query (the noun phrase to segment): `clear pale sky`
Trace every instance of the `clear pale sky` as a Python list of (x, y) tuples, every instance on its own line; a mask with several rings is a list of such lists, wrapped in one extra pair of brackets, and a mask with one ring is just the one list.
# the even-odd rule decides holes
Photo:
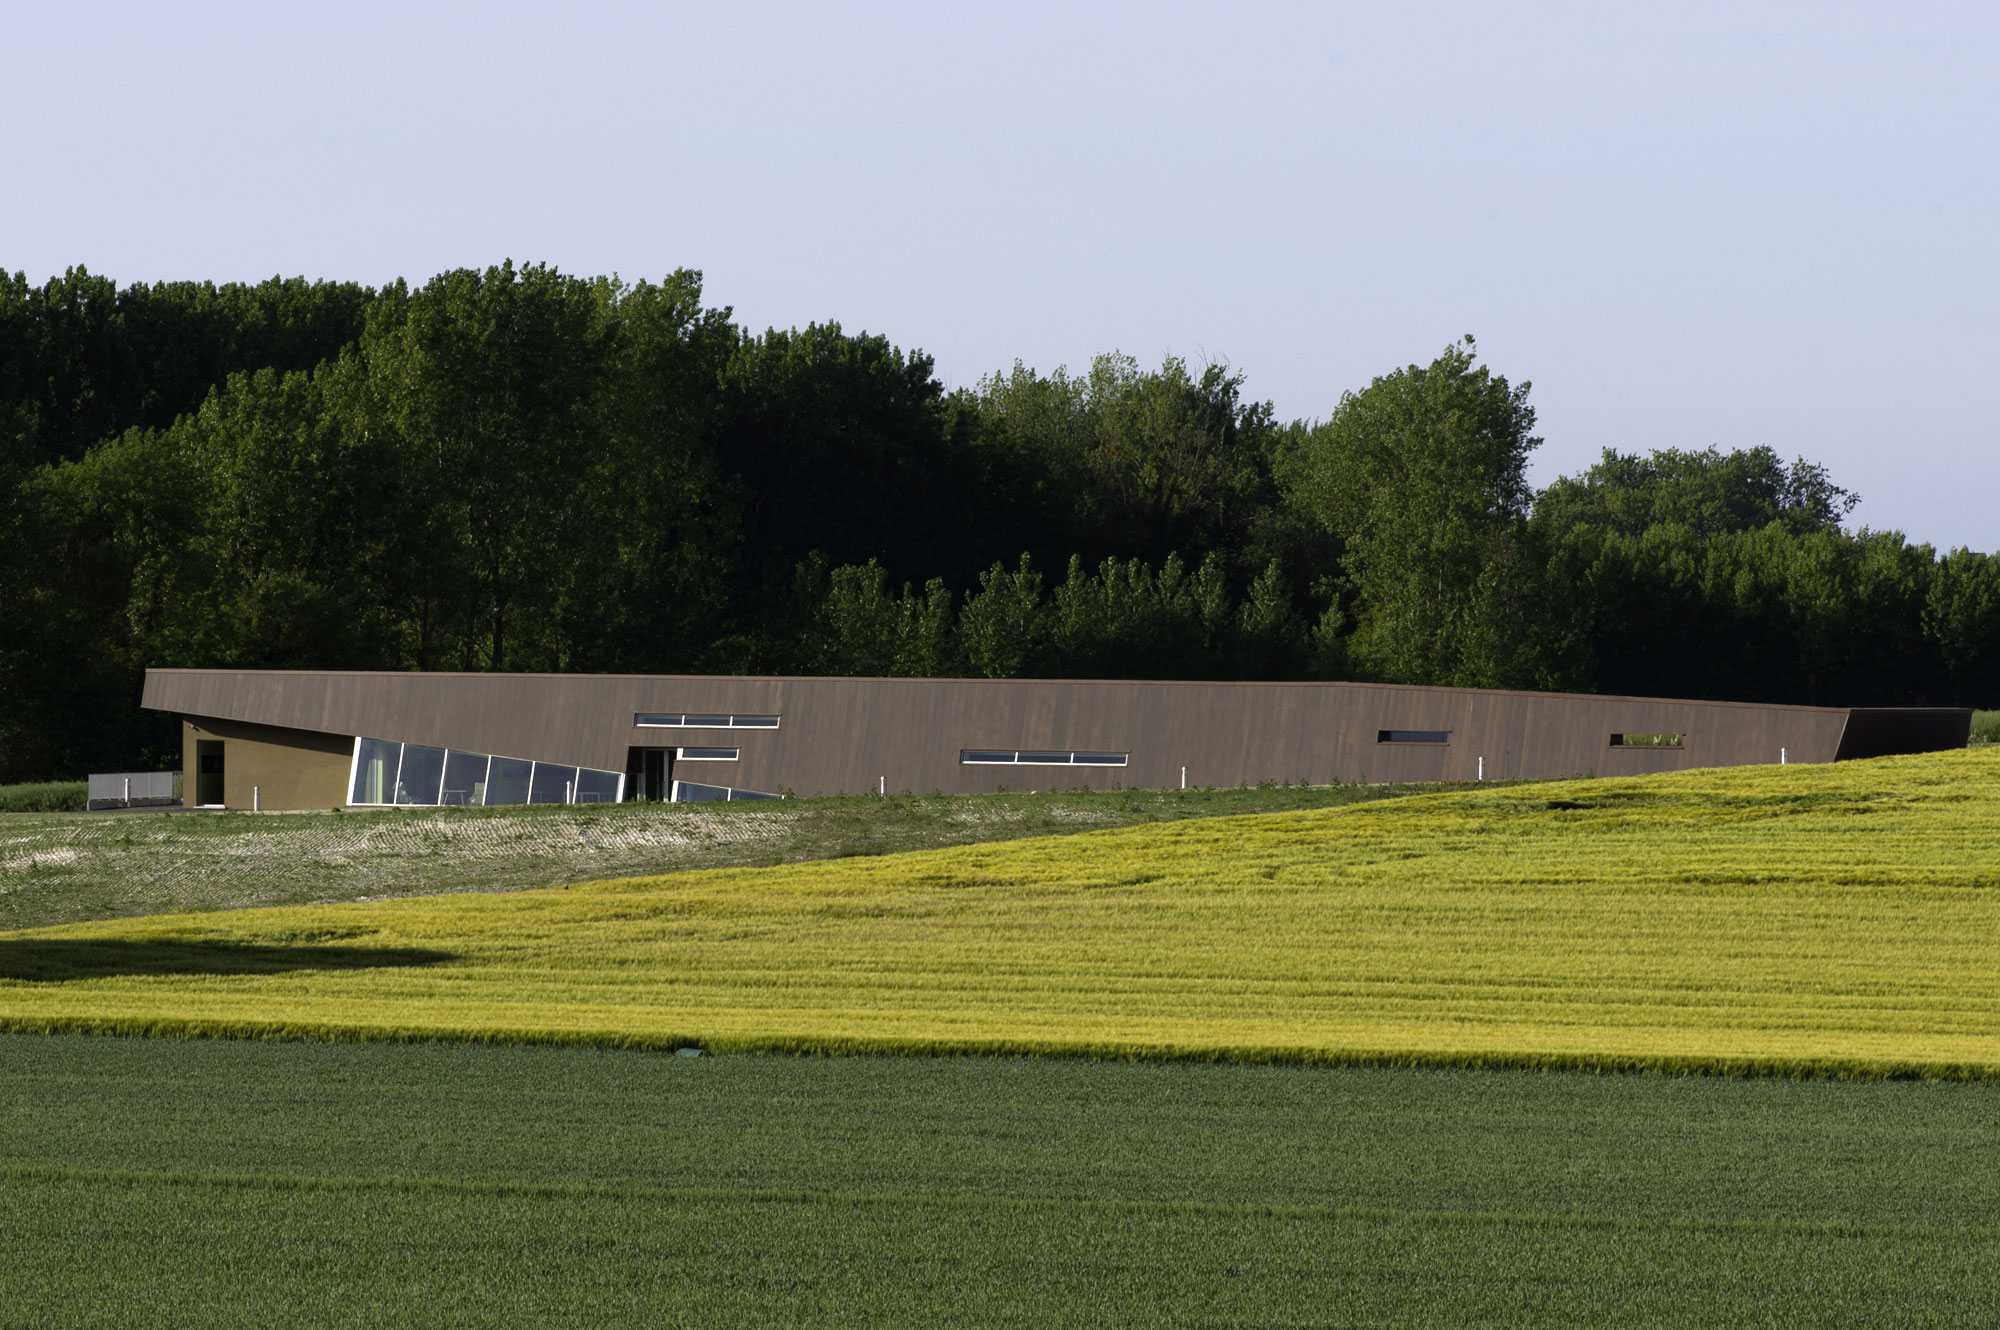
[(932, 353), (947, 384), (966, 385), (1019, 359), (1044, 371), (1112, 350), (1230, 362), (1285, 418), (1323, 416), (1345, 391), (1473, 332), (1495, 371), (1532, 382), (1543, 436), (1536, 481), (1588, 465), (1602, 449), (1765, 445), (1822, 462), (1865, 499), (1856, 519), (1942, 546), (2000, 547), (1994, 366), (2000, 349), (2000, 6), (1812, 4), (746, 4), (0, 4), (8, 69), (0, 84), (0, 265), (39, 280), (77, 263), (120, 281), (308, 276), (379, 282), (511, 258), (633, 278), (698, 267), (709, 299), (757, 329), (832, 319)]

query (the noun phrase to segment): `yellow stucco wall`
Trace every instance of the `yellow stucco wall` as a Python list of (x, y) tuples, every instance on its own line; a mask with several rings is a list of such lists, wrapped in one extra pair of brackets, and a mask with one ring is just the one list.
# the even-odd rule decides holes
[(251, 809), (255, 789), (260, 807), (267, 810), (324, 809), (345, 805), (353, 742), (351, 737), (201, 718), (183, 722), (183, 801), (192, 807), (198, 796), (197, 742), (220, 739), (224, 745), (224, 804), (230, 809)]

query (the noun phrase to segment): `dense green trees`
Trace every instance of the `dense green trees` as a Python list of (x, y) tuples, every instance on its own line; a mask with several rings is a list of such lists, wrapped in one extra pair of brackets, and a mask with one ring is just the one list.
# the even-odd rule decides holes
[(1525, 477), (1536, 438), (1528, 391), (1480, 366), (1471, 339), (1345, 395), (1324, 421), (1279, 424), (1230, 368), (1101, 356), (1081, 375), (1014, 369), (947, 394), (925, 355), (830, 323), (754, 336), (703, 302), (697, 273), (631, 285), (506, 264), (373, 291), (332, 283), (118, 286), (79, 270), (39, 287), (0, 274), (0, 782), (165, 760), (172, 724), (136, 709), (146, 665), (1379, 679), (1792, 701), (1990, 703), (2000, 696), (2000, 559), (1842, 527), (1855, 501), (1821, 467), (1764, 450), (1619, 454), (1534, 494)]
[(1531, 652), (1523, 653), (1534, 595), (1533, 573), (1518, 548), (1532, 497), (1526, 478), (1527, 455), (1538, 445), (1526, 382), (1515, 388), (1477, 364), (1470, 337), (1425, 367), (1409, 366), (1344, 396), (1328, 421), (1294, 436), (1280, 466), (1290, 496), (1342, 540), (1359, 611), (1351, 648), (1358, 666), (1379, 677), (1451, 684), (1526, 684), (1538, 673)]

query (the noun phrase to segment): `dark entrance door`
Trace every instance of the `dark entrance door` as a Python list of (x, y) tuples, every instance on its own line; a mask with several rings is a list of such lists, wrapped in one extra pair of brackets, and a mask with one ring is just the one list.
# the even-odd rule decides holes
[(665, 748), (633, 748), (628, 763), (628, 781), (629, 797), (636, 800), (661, 801), (667, 797), (671, 778), (672, 750)]
[(196, 805), (219, 806), (225, 804), (224, 769), (224, 741), (196, 740)]

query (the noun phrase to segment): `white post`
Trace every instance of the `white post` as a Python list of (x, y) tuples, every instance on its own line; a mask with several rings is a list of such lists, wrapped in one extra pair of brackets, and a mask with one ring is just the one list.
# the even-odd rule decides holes
[(130, 779), (128, 777), (123, 780), (123, 801), (128, 807), (130, 804)]
[(878, 793), (881, 797), (886, 797), (886, 777), (885, 775), (880, 778)]
[(1184, 791), (1187, 787), (1187, 770), (1184, 764), (1181, 768), (1181, 777), (1180, 788)]
[(261, 786), (253, 786), (253, 812), (261, 811)]
[(1478, 758), (1478, 769), (1477, 780), (1483, 782), (1483, 755)]
[(1787, 764), (1787, 749), (1781, 746), (1781, 765)]

